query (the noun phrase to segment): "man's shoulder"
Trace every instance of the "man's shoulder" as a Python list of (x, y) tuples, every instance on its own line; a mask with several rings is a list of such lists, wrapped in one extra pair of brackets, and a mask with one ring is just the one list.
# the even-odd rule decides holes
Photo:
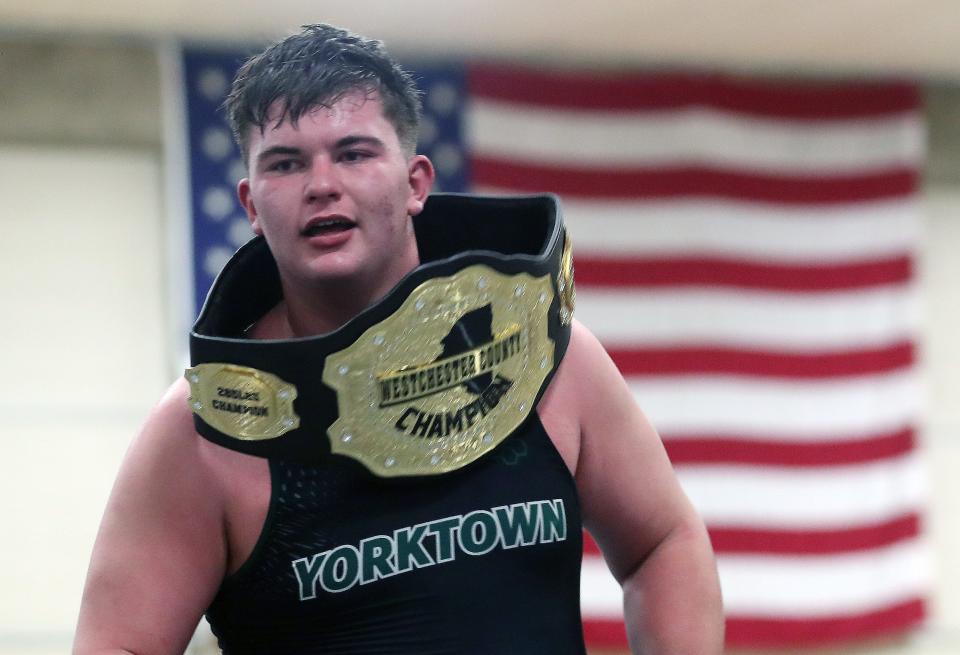
[(542, 412), (562, 417), (564, 422), (576, 424), (581, 431), (587, 423), (611, 411), (618, 412), (635, 402), (626, 382), (605, 348), (594, 334), (578, 321), (574, 321), (570, 339), (566, 352), (548, 389), (540, 408)]
[(131, 487), (139, 490), (141, 502), (176, 502), (201, 503), (214, 506), (222, 506), (227, 482), (237, 476), (237, 460), (243, 458), (241, 454), (222, 448), (202, 437), (196, 430), (188, 400), (190, 387), (184, 380), (173, 383), (161, 399), (154, 407), (129, 447), (117, 481), (137, 480)]
[(144, 426), (143, 434), (163, 433), (167, 439), (190, 440), (198, 436), (193, 421), (193, 414), (188, 403), (189, 391), (189, 386), (185, 379), (181, 378), (172, 383), (165, 393), (149, 414)]
[(571, 335), (566, 352), (557, 373), (560, 382), (566, 382), (577, 388), (582, 392), (590, 391), (590, 385), (603, 385), (618, 382), (623, 379), (604, 347), (593, 333), (579, 321), (574, 320), (571, 329)]
[(218, 445), (200, 435), (195, 426), (193, 413), (189, 404), (190, 388), (185, 379), (179, 379), (173, 383), (150, 413), (131, 450), (160, 468), (175, 467), (177, 474), (191, 475), (222, 487), (225, 481), (249, 475), (262, 476), (262, 460)]
[(196, 430), (191, 409), (188, 403), (189, 393), (189, 385), (185, 380), (181, 379), (172, 383), (160, 400), (151, 410), (131, 446), (128, 455), (136, 460), (152, 462), (162, 467), (165, 465), (174, 466), (181, 470), (196, 470), (198, 454), (214, 445), (202, 438)]
[(584, 421), (594, 412), (599, 400), (609, 395), (612, 389), (623, 384), (623, 379), (598, 339), (582, 324), (575, 320), (572, 326), (570, 339), (565, 354), (538, 407), (541, 418), (551, 434), (568, 435), (568, 439), (578, 440)]

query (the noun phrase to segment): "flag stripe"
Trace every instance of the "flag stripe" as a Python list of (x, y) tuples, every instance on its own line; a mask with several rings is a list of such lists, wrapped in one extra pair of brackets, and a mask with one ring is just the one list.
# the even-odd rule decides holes
[(666, 201), (649, 200), (630, 202), (584, 200), (564, 202), (565, 220), (573, 236), (576, 255), (605, 256), (688, 256), (692, 254), (758, 261), (779, 261), (786, 264), (846, 263), (850, 260), (882, 259), (916, 251), (921, 241), (920, 209), (915, 198), (896, 198), (879, 201), (821, 206), (770, 205), (742, 201), (682, 199)]
[[(840, 615), (870, 612), (884, 606), (920, 596), (929, 576), (925, 549), (919, 540), (912, 539), (877, 548), (825, 555), (745, 554), (719, 553), (717, 560), (727, 615), (774, 619), (790, 617), (816, 620)], [(622, 606), (618, 584), (600, 557), (588, 556), (583, 560), (581, 590), (584, 612), (594, 618), (622, 618)]]
[(882, 373), (910, 367), (915, 361), (914, 343), (907, 341), (883, 347), (839, 352), (801, 354), (715, 347), (609, 348), (608, 353), (624, 376), (694, 375), (727, 374), (741, 376), (773, 377), (799, 379), (839, 377)]
[(812, 618), (869, 611), (881, 606), (898, 602), (921, 594), (929, 576), (925, 549), (919, 540), (909, 540), (884, 547), (834, 555), (810, 556), (727, 554), (717, 557), (725, 604), (731, 615), (744, 615), (775, 618), (804, 615)]
[(886, 546), (919, 536), (919, 514), (911, 513), (883, 522), (831, 530), (775, 530), (751, 528), (710, 526), (709, 531), (715, 551), (719, 553), (756, 553), (802, 555), (821, 555), (855, 551)]
[(770, 469), (745, 465), (713, 464), (677, 466), (677, 475), (687, 494), (708, 525), (746, 525), (779, 530), (837, 529), (847, 526), (887, 521), (901, 515), (916, 512), (923, 506), (927, 496), (923, 465), (914, 451), (901, 457), (853, 465)]
[(728, 618), (726, 624), (726, 644), (733, 646), (763, 647), (790, 644), (801, 646), (814, 646), (843, 641), (897, 634), (922, 622), (926, 613), (925, 601), (919, 597), (915, 597), (870, 611), (822, 618), (777, 618), (735, 616)]
[[(835, 642), (896, 634), (921, 623), (926, 613), (925, 602), (920, 598), (913, 598), (871, 611), (821, 618), (791, 618), (787, 617), (776, 619), (733, 616), (726, 620), (726, 645), (736, 647), (812, 647)], [(627, 648), (627, 640), (622, 620), (587, 618), (584, 622), (584, 635), (588, 643), (600, 648)]]
[(772, 203), (797, 204), (826, 204), (872, 200), (897, 197), (913, 193), (917, 190), (918, 174), (915, 168), (893, 168), (876, 173), (822, 176), (802, 175), (787, 176), (689, 166), (646, 168), (549, 166), (541, 164), (487, 157), (478, 154), (471, 157), (470, 165), (474, 179), (479, 184), (511, 189), (523, 193), (537, 193), (549, 191), (575, 198), (634, 199), (701, 197), (731, 198)]
[(878, 119), (804, 123), (752, 117), (698, 108), (677, 112), (612, 112), (594, 115), (586, 122), (581, 112), (480, 100), (471, 102), (465, 117), (471, 127), (471, 152), (490, 158), (560, 165), (639, 167), (648, 166), (704, 165), (789, 174), (822, 172), (839, 173), (874, 171), (900, 166), (917, 167), (925, 150), (925, 137), (919, 117), (912, 112)]
[[(830, 530), (776, 530), (741, 527), (707, 526), (715, 552), (745, 554), (758, 553), (798, 555), (827, 555), (888, 546), (901, 541), (916, 538), (920, 533), (920, 519), (918, 513), (909, 513), (889, 520), (867, 525), (862, 525)], [(584, 532), (584, 553), (588, 556), (602, 556), (599, 548), (589, 533)]]
[(626, 380), (638, 402), (663, 434), (726, 434), (785, 435), (791, 439), (804, 438), (816, 441), (840, 434), (881, 434), (914, 423), (920, 414), (921, 401), (917, 372), (910, 370), (881, 375), (799, 381), (728, 376), (686, 376), (632, 377)]
[(619, 348), (715, 344), (729, 347), (794, 352), (840, 351), (883, 346), (915, 337), (919, 330), (921, 313), (919, 297), (913, 285), (889, 285), (848, 291), (814, 292), (799, 294), (774, 293), (758, 289), (689, 287), (629, 289), (610, 287), (582, 287), (577, 290), (576, 315), (608, 348)]
[(770, 291), (801, 292), (857, 289), (864, 287), (906, 283), (912, 279), (913, 271), (912, 257), (908, 254), (901, 254), (893, 257), (877, 260), (811, 265), (764, 263), (736, 260), (727, 260), (715, 257), (631, 258), (599, 256), (578, 256), (574, 258), (576, 283), (581, 288), (590, 286), (631, 288), (699, 286), (750, 288)]
[(662, 435), (667, 452), (674, 465), (707, 464), (749, 464), (772, 467), (806, 467), (841, 466), (894, 458), (907, 454), (916, 447), (916, 432), (912, 427), (874, 436), (849, 438), (835, 435), (831, 438), (814, 441), (784, 438), (739, 438), (727, 435)]
[(894, 114), (918, 109), (921, 102), (919, 91), (915, 85), (894, 83), (864, 83), (820, 84), (756, 81), (713, 75), (679, 74), (637, 74), (536, 70), (515, 66), (505, 67), (492, 64), (474, 64), (468, 68), (468, 87), (472, 97), (492, 98), (519, 104), (589, 110), (591, 115), (608, 111), (678, 109), (694, 106), (718, 107), (745, 114), (810, 121), (861, 118)]
[(595, 618), (591, 616), (585, 616), (583, 620), (584, 641), (593, 647), (604, 648), (619, 648), (626, 649), (628, 645), (624, 623), (622, 619), (609, 619)]

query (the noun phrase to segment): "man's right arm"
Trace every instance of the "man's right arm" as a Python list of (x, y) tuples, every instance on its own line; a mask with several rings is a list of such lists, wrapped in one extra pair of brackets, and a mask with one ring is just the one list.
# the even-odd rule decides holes
[(210, 462), (217, 449), (196, 434), (186, 399), (186, 384), (175, 384), (151, 415), (128, 451), (110, 496), (95, 544), (85, 586), (74, 644), (74, 654), (129, 653), (148, 655), (183, 652), (225, 574), (227, 548), (224, 526), (223, 494)]

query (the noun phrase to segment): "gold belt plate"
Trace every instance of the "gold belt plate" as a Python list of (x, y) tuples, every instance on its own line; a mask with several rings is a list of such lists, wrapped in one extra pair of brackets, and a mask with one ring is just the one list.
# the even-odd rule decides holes
[(461, 468), (493, 449), (529, 416), (542, 384), (554, 366), (554, 341), (548, 337), (548, 312), (555, 295), (548, 275), (537, 278), (525, 273), (508, 276), (484, 265), (472, 265), (448, 277), (433, 278), (418, 286), (395, 313), (372, 327), (348, 347), (327, 357), (322, 380), (336, 391), (339, 417), (327, 430), (333, 452), (357, 459), (376, 475), (385, 477), (440, 474)]
[(225, 434), (246, 441), (257, 441), (275, 438), (300, 426), (300, 419), (293, 409), (293, 402), (297, 395), (297, 388), (273, 374), (253, 368), (226, 363), (204, 363), (185, 370), (185, 376), (190, 385), (189, 403), (193, 411), (212, 427)]

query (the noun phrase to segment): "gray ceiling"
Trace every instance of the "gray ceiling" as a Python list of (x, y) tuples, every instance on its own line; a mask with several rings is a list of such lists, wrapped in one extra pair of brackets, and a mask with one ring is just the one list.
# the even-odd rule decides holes
[(135, 2), (128, 0), (0, 0), (0, 30), (6, 33), (87, 33), (147, 37), (172, 35), (237, 42), (272, 39), (308, 22), (332, 22), (384, 40), (396, 54), (462, 54), (560, 60), (566, 62), (642, 64), (684, 64), (715, 69), (738, 69), (827, 73), (902, 74), (944, 80), (960, 80), (960, 0), (607, 0), (579, 1), (557, 0), (269, 0), (174, 0)]

